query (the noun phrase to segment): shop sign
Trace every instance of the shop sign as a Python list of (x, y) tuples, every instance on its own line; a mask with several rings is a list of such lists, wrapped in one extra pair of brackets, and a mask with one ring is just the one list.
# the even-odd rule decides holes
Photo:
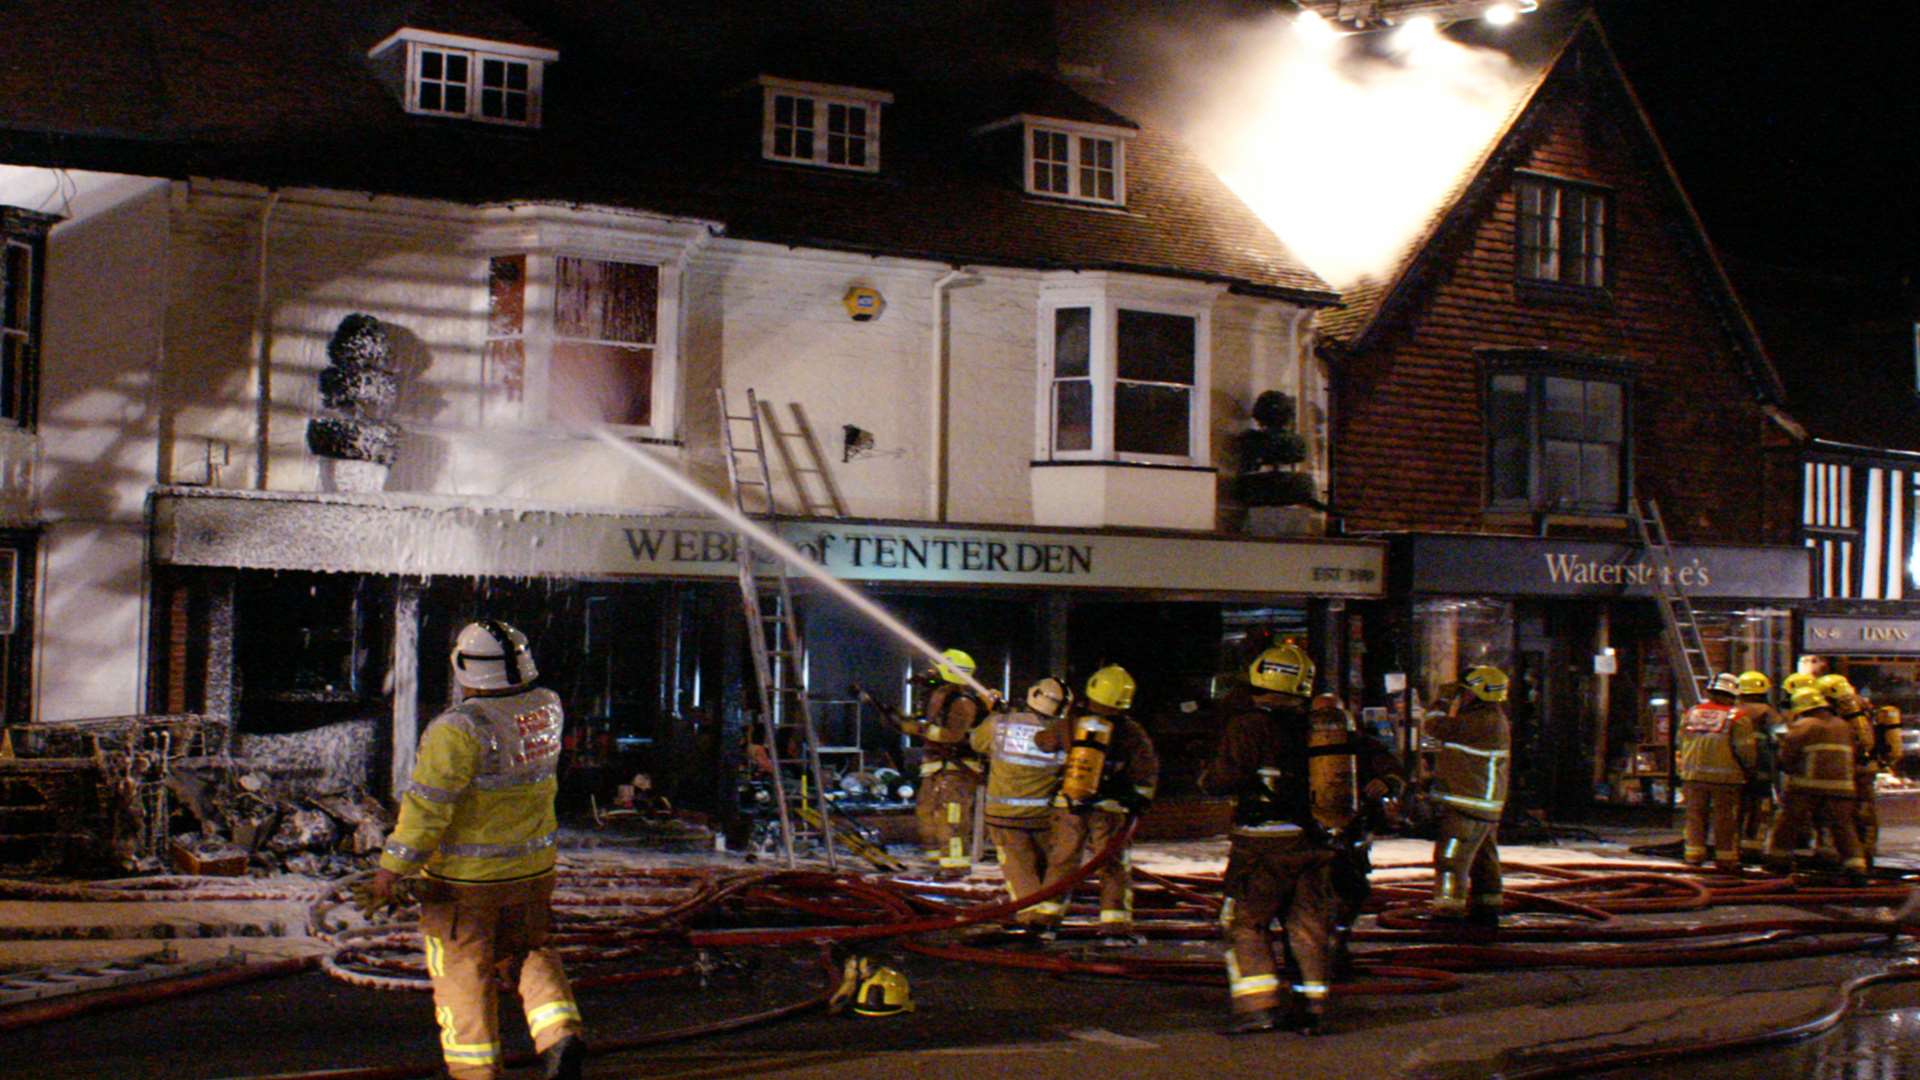
[(1920, 620), (1862, 617), (1806, 616), (1803, 626), (1802, 643), (1804, 651), (1817, 653), (1866, 654), (1897, 654), (1920, 655)]
[[(213, 492), (170, 495), (155, 500), (156, 557), (172, 564), (427, 575), (732, 577), (736, 572), (736, 534), (712, 518), (500, 509), (390, 502), (374, 505), (339, 498), (238, 496)], [(1363, 541), (1254, 541), (1189, 537), (806, 520), (780, 523), (780, 536), (837, 577), (855, 581), (1152, 590), (1213, 593), (1379, 596), (1384, 592), (1385, 544)]]
[(1486, 593), (1521, 596), (1651, 596), (1670, 586), (1692, 597), (1731, 597), (1786, 600), (1810, 597), (1811, 563), (1808, 549), (1787, 547), (1675, 546), (1670, 564), (1664, 563), (1639, 544), (1464, 536), (1412, 536), (1413, 591), (1432, 594)]

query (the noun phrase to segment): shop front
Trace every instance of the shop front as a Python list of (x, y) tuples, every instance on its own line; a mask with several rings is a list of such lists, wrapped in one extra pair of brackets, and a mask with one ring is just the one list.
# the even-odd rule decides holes
[[(1800, 635), (1801, 662), (1819, 672), (1840, 672), (1877, 705), (1891, 705), (1899, 708), (1912, 732), (1915, 714), (1920, 714), (1920, 605), (1905, 601), (1825, 601), (1809, 607), (1803, 614)], [(1920, 734), (1910, 734), (1906, 755), (1898, 769), (1903, 776), (1920, 776)]]
[(1675, 796), (1673, 730), (1685, 701), (1669, 660), (1655, 592), (1667, 574), (1693, 602), (1711, 669), (1762, 670), (1777, 681), (1793, 668), (1790, 652), (1793, 609), (1809, 596), (1810, 560), (1804, 548), (1679, 545), (1670, 567), (1659, 565), (1638, 544), (1473, 535), (1412, 535), (1395, 539), (1393, 600), (1354, 614), (1367, 650), (1361, 669), (1368, 715), (1390, 724), (1410, 754), (1415, 744), (1404, 718), (1420, 715), (1446, 685), (1481, 663), (1499, 666), (1511, 675), (1515, 810), (1556, 818), (1576, 817), (1620, 807), (1670, 809)]
[[(463, 621), (484, 615), (512, 620), (530, 633), (545, 683), (562, 693), (570, 715), (573, 794), (584, 799), (644, 770), (679, 807), (723, 809), (754, 703), (738, 595), (735, 534), (712, 518), (486, 506), (430, 496), (282, 495), (171, 487), (152, 500), (155, 575), (154, 696), (174, 707), (230, 717), (242, 733), (300, 730), (327, 723), (374, 720), (380, 748), (376, 787), (406, 776), (420, 725), (450, 699), (446, 649)], [(1012, 696), (1045, 673), (1081, 678), (1103, 663), (1124, 663), (1139, 681), (1136, 709), (1162, 744), (1171, 791), (1187, 787), (1213, 735), (1211, 701), (1256, 646), (1282, 636), (1311, 642), (1335, 679), (1345, 650), (1343, 605), (1384, 595), (1386, 545), (1367, 541), (1252, 541), (1178, 534), (808, 519), (781, 522), (782, 536), (837, 577), (853, 583), (938, 647), (961, 647), (977, 658), (982, 679)], [(854, 684), (911, 709), (913, 673), (925, 663), (844, 601), (795, 577), (809, 691), (822, 701), (822, 742), (840, 748), (836, 772), (912, 766), (911, 750), (848, 697)]]

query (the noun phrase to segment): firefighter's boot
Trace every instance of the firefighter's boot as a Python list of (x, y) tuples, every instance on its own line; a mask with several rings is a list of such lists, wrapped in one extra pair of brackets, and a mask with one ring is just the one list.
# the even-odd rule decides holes
[(1279, 1027), (1279, 1021), (1274, 1009), (1268, 1008), (1237, 1013), (1228, 1027), (1222, 1033), (1229, 1036), (1247, 1035), (1274, 1031)]
[(1327, 1033), (1324, 1000), (1296, 992), (1292, 996), (1287, 1025), (1302, 1036), (1314, 1037)]

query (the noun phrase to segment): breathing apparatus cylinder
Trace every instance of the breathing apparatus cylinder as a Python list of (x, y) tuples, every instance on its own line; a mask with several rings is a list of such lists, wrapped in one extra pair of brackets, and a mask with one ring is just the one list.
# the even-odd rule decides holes
[(1107, 753), (1113, 734), (1113, 718), (1095, 714), (1084, 714), (1074, 719), (1072, 739), (1066, 762), (1060, 794), (1064, 800), (1070, 803), (1082, 801), (1092, 797), (1099, 788)]
[(1335, 834), (1345, 831), (1359, 815), (1360, 807), (1357, 761), (1354, 749), (1355, 734), (1342, 710), (1316, 702), (1309, 721), (1309, 789), (1311, 793), (1313, 817), (1320, 826)]

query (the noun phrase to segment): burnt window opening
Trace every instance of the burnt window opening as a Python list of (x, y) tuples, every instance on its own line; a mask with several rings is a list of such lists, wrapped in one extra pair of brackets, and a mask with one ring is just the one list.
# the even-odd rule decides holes
[[(659, 266), (564, 256), (515, 255), (494, 256), (488, 263), (488, 310), (481, 375), (488, 415), (510, 421), (520, 418), (531, 385), (544, 386), (545, 420), (570, 427), (613, 425), (659, 436), (664, 426), (656, 389), (665, 375), (661, 370), (661, 272)], [(551, 313), (529, 321), (527, 299), (530, 275), (551, 275)], [(529, 357), (545, 356), (544, 379), (534, 379), (529, 370)]]
[(1611, 222), (1611, 195), (1605, 190), (1582, 184), (1536, 176), (1522, 176), (1516, 184), (1517, 207), (1516, 274), (1521, 281), (1597, 292), (1607, 288)]
[(1625, 378), (1561, 370), (1527, 370), (1508, 367), (1492, 370), (1487, 377), (1485, 414), (1488, 450), (1488, 506), (1496, 510), (1522, 510), (1537, 513), (1623, 513), (1630, 484), (1630, 393)]
[(234, 636), (242, 690), (241, 729), (258, 733), (289, 731), (386, 712), (393, 612), (393, 589), (385, 579), (358, 575), (313, 573), (244, 574), (236, 591)]

